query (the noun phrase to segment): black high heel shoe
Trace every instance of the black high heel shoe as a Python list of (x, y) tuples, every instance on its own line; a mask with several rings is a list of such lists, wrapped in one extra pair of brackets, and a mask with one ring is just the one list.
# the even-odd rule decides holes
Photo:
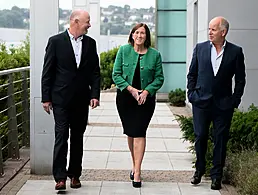
[(131, 170), (130, 175), (130, 179), (133, 180), (134, 180), (134, 174)]
[(138, 182), (132, 181), (132, 184), (134, 188), (141, 188), (142, 184), (142, 182), (140, 181)]

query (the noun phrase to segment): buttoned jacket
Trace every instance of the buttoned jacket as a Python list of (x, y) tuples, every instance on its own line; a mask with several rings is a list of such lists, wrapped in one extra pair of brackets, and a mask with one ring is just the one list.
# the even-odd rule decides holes
[[(147, 51), (144, 55), (140, 57), (140, 78), (142, 90), (147, 90), (151, 96), (155, 95), (156, 93), (161, 87), (163, 85), (164, 79), (162, 64), (162, 59), (160, 54), (155, 48), (149, 47)], [(112, 76), (114, 82), (118, 88), (122, 91), (128, 87), (126, 86), (132, 85), (133, 79), (139, 56), (140, 55), (136, 52), (131, 44), (127, 44), (120, 47), (116, 56)]]

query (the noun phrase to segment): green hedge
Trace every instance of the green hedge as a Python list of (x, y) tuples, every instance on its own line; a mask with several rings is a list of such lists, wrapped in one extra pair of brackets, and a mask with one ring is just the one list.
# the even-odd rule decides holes
[(177, 107), (185, 106), (186, 95), (186, 91), (181, 89), (182, 88), (177, 88), (179, 89), (171, 90), (169, 93), (169, 102), (170, 102), (172, 106), (179, 106)]
[[(246, 174), (247, 171), (250, 164), (254, 165), (256, 160), (252, 160), (252, 158), (246, 158), (247, 155), (251, 156), (250, 153), (254, 153), (257, 154), (258, 150), (257, 142), (258, 140), (258, 108), (251, 104), (247, 112), (243, 112), (239, 110), (235, 110), (233, 115), (232, 122), (230, 129), (230, 138), (228, 142), (227, 153), (229, 154), (226, 161), (225, 174), (224, 180), (230, 180), (226, 181), (237, 185), (239, 192), (245, 191), (241, 194), (250, 195), (258, 195), (258, 189), (253, 193), (246, 193), (246, 191), (253, 189), (253, 185), (257, 184), (252, 183), (253, 179), (253, 177), (258, 175), (258, 169), (249, 170), (253, 173), (251, 174)], [(183, 134), (183, 139), (189, 141), (191, 144), (190, 151), (194, 152), (194, 145), (195, 139), (193, 125), (193, 117), (187, 117), (180, 115), (176, 115)], [(209, 131), (208, 148), (206, 156), (206, 176), (208, 176), (212, 165), (212, 153), (213, 149), (212, 136), (212, 126), (211, 124)], [(236, 161), (236, 156), (241, 156), (242, 160)], [(239, 187), (239, 183), (236, 181), (241, 178), (240, 183), (243, 183), (243, 185)], [(239, 165), (231, 166), (235, 164), (239, 163)], [(233, 172), (234, 173), (238, 173), (237, 177)], [(249, 181), (250, 183), (245, 182), (245, 180)], [(240, 167), (247, 167), (244, 169)]]
[(103, 89), (103, 90), (111, 88), (111, 85), (115, 83), (113, 82), (112, 78), (112, 74), (114, 63), (116, 56), (117, 53), (119, 48), (115, 48), (106, 52), (102, 52), (100, 55), (100, 63), (101, 81), (101, 89)]
[(12, 47), (8, 50), (4, 42), (0, 43), (0, 71), (3, 70), (9, 69), (22, 67), (29, 66), (30, 62), (30, 50), (29, 37), (27, 37), (27, 38), (20, 46), (16, 48)]

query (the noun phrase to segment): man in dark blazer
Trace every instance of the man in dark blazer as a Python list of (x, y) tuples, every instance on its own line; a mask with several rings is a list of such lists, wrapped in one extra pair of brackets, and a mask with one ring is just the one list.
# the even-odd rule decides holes
[[(205, 173), (205, 156), (207, 149), (207, 143), (210, 124), (212, 121), (213, 125), (213, 140), (214, 144), (213, 155), (213, 166), (211, 170), (211, 176), (212, 180), (211, 189), (216, 190), (221, 189), (221, 182), (226, 155), (226, 147), (229, 136), (229, 131), (234, 110), (239, 106), (244, 90), (245, 82), (245, 71), (244, 56), (241, 47), (235, 45), (229, 42), (225, 39), (229, 29), (229, 23), (224, 17), (216, 17), (209, 22), (209, 41), (197, 44), (194, 50), (187, 78), (188, 99), (192, 104), (194, 126), (195, 138), (195, 147), (197, 158), (196, 165), (196, 171), (192, 179), (191, 184), (200, 184), (202, 175)], [(233, 94), (232, 91), (232, 80), (234, 76), (235, 84)]]
[[(90, 17), (87, 11), (79, 10), (74, 10), (70, 17), (70, 28), (62, 33), (49, 38), (46, 50), (42, 75), (42, 101), (44, 110), (49, 114), (52, 107), (55, 123), (55, 139), (53, 159), (53, 173), (56, 184), (55, 189), (58, 190), (66, 189), (66, 182), (67, 176), (71, 178), (71, 182), (70, 187), (77, 188), (81, 187), (80, 179), (82, 168), (83, 142), (83, 135), (87, 126), (89, 104), (93, 109), (99, 105), (100, 89), (100, 74), (99, 61), (96, 49), (96, 41), (85, 35), (90, 27)], [(68, 170), (66, 170), (67, 160), (69, 130), (70, 128), (70, 160)]]

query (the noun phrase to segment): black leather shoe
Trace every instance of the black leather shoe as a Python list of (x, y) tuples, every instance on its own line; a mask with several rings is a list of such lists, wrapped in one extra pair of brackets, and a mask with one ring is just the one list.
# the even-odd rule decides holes
[(131, 170), (130, 175), (130, 179), (133, 180), (134, 180), (134, 174)]
[(140, 180), (139, 182), (132, 181), (132, 184), (134, 188), (141, 188), (142, 184)]
[(191, 181), (191, 184), (196, 185), (200, 183), (201, 181), (201, 179), (203, 175), (201, 172), (197, 171), (195, 171), (194, 175)]
[(221, 180), (219, 179), (212, 179), (211, 188), (213, 190), (220, 190), (222, 188), (221, 184)]

